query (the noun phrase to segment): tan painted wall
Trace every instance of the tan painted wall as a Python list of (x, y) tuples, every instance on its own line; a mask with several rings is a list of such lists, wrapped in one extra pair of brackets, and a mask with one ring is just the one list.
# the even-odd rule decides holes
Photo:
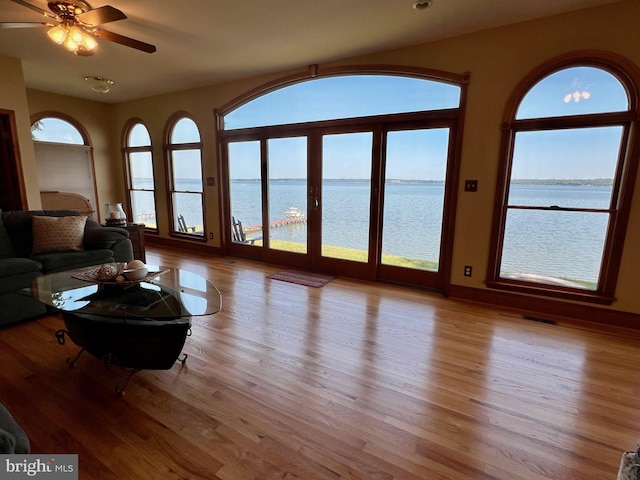
[[(460, 192), (458, 207), (453, 258), (452, 284), (483, 289), (489, 254), (490, 233), (499, 154), (500, 128), (507, 100), (515, 87), (531, 70), (555, 56), (574, 51), (594, 49), (617, 53), (640, 66), (640, 37), (637, 23), (640, 18), (640, 1), (631, 0), (623, 2), (422, 45), (348, 59), (331, 65), (370, 64), (398, 64), (471, 74), (462, 154), (461, 177), (479, 179), (479, 191), (474, 194)], [(204, 147), (205, 176), (217, 176), (217, 165), (213, 111), (244, 92), (292, 72), (281, 73), (123, 103), (107, 108), (110, 126), (106, 126), (103, 131), (112, 131), (105, 139), (112, 144), (100, 155), (96, 152), (96, 162), (115, 162), (109, 172), (115, 177), (121, 174), (120, 133), (125, 122), (133, 116), (142, 119), (150, 130), (155, 158), (162, 158), (165, 122), (175, 111), (185, 111), (192, 115), (200, 128)], [(640, 313), (640, 297), (636, 293), (640, 269), (640, 257), (635, 251), (640, 241), (640, 195), (635, 195), (618, 285), (617, 300), (611, 308), (621, 311)], [(66, 105), (57, 96), (29, 91), (30, 112), (34, 115), (40, 109), (51, 109), (52, 104), (83, 122), (93, 121), (91, 128), (85, 124), (95, 142), (94, 129), (102, 129), (100, 122), (93, 120), (87, 111), (95, 107), (91, 102)], [(218, 186), (205, 188), (207, 224), (216, 237), (208, 244), (219, 246)], [(157, 161), (155, 173), (160, 185), (166, 181), (162, 163)], [(161, 236), (167, 236), (169, 219), (160, 217), (158, 221)], [(163, 191), (158, 191), (158, 209), (161, 213), (168, 203)], [(474, 276), (469, 278), (462, 276), (463, 265), (473, 265)], [(118, 186), (111, 186), (111, 191), (118, 191)], [(640, 190), (640, 180), (635, 189)]]
[(19, 145), (17, 147), (19, 151), (23, 172), (27, 201), (27, 209), (41, 209), (40, 195), (37, 183), (30, 180), (36, 177), (35, 155), (31, 135), (28, 102), (25, 88), (21, 61), (15, 58), (0, 56), (0, 72), (2, 72), (0, 83), (0, 109), (14, 111)]

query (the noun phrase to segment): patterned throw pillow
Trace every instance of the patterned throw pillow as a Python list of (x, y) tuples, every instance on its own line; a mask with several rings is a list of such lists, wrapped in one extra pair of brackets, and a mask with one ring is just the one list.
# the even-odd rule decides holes
[(79, 251), (83, 250), (84, 231), (87, 217), (83, 216), (50, 217), (51, 216), (33, 216), (33, 242), (32, 255), (54, 252), (67, 251)]

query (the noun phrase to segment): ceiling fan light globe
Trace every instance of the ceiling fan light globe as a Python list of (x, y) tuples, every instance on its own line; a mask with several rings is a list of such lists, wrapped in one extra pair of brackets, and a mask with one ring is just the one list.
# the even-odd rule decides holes
[(83, 32), (80, 28), (76, 26), (72, 26), (69, 30), (69, 36), (73, 42), (77, 44), (81, 44), (83, 41)]
[(96, 40), (92, 35), (85, 31), (83, 31), (82, 34), (82, 38), (81, 45), (85, 50), (90, 51), (96, 48), (97, 44)]
[(72, 38), (71, 35), (68, 35), (63, 45), (68, 51), (75, 52), (78, 50), (79, 46)]
[(47, 31), (48, 36), (57, 44), (62, 45), (65, 41), (68, 35), (68, 29), (62, 25), (58, 25), (53, 27)]

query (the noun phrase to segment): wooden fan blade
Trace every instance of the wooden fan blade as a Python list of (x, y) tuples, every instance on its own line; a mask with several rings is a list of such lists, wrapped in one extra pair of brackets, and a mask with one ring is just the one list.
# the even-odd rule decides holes
[(49, 18), (57, 19), (58, 17), (54, 14), (41, 8), (22, 0), (10, 0), (12, 1), (27, 8), (31, 9)]
[(42, 22), (0, 22), (0, 28), (30, 28), (34, 27), (53, 26), (53, 24), (46, 23)]
[(96, 26), (120, 20), (126, 19), (127, 17), (123, 12), (111, 6), (107, 5), (102, 7), (96, 8), (76, 16), (76, 19), (85, 24), (92, 26)]
[(149, 44), (124, 36), (105, 30), (98, 28), (96, 28), (91, 30), (96, 36), (117, 43), (148, 53), (154, 53), (156, 50), (156, 46)]

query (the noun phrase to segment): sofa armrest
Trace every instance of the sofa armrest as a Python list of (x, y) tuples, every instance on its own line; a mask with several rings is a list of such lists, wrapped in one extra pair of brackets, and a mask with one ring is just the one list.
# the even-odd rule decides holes
[(133, 250), (128, 231), (124, 229), (116, 227), (108, 227), (102, 226), (93, 221), (88, 220), (84, 232), (84, 246), (85, 250), (103, 249), (111, 249), (114, 253), (114, 257), (117, 262), (130, 262), (133, 258)]
[(127, 231), (123, 229), (115, 227), (105, 227), (99, 226), (95, 227), (87, 225), (84, 232), (84, 245), (85, 249), (102, 249), (106, 248), (109, 249), (116, 242), (129, 238), (129, 235)]

